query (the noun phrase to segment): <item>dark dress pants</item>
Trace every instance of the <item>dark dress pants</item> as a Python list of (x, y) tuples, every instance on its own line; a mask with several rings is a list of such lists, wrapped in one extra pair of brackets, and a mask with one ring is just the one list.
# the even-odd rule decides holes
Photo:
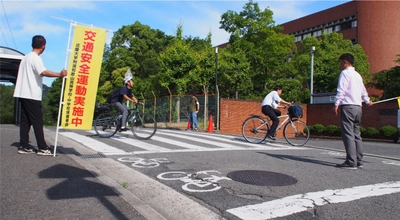
[(37, 143), (38, 148), (41, 149), (46, 150), (48, 147), (45, 141), (43, 127), (43, 123), (42, 102), (40, 101), (20, 98), (19, 101), (21, 105), (20, 133), (20, 143), (21, 147), (29, 147), (29, 134), (31, 126), (33, 127), (35, 136)]
[(273, 123), (268, 132), (267, 135), (274, 136), (275, 136), (276, 130), (279, 123), (279, 121), (278, 117), (281, 116), (281, 112), (279, 110), (275, 109), (268, 105), (264, 105), (263, 107), (262, 105), (262, 113), (266, 115), (271, 119)]

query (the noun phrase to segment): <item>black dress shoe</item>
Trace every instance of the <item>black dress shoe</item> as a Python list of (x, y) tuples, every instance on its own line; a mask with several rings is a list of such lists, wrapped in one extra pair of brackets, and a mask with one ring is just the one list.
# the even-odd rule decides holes
[(357, 169), (357, 166), (352, 165), (347, 162), (345, 162), (341, 164), (336, 164), (336, 167), (346, 169)]

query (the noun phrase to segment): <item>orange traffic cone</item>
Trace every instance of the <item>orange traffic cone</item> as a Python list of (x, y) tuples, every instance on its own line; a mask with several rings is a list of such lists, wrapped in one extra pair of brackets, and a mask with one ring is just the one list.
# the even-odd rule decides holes
[(207, 132), (214, 132), (213, 122), (212, 115), (210, 115), (209, 120), (208, 128)]
[(187, 129), (185, 130), (190, 130), (190, 120), (189, 120), (187, 125)]

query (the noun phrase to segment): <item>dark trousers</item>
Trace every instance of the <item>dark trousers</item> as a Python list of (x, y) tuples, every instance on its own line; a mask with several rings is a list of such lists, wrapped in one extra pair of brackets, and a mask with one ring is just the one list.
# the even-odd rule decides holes
[(35, 136), (37, 143), (38, 149), (47, 149), (48, 147), (45, 141), (43, 129), (43, 123), (42, 102), (40, 101), (20, 98), (19, 101), (21, 105), (20, 133), (20, 145), (23, 147), (29, 147), (29, 134), (31, 126), (33, 127)]
[(266, 115), (271, 119), (273, 123), (268, 132), (267, 135), (274, 136), (275, 136), (276, 130), (279, 123), (279, 121), (278, 117), (281, 116), (281, 112), (279, 110), (275, 109), (268, 105), (264, 105), (263, 107), (262, 105), (262, 113)]

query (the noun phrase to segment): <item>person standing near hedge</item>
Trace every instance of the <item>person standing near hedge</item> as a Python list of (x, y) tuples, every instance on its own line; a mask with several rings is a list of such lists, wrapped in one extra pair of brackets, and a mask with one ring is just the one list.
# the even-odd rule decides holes
[(344, 163), (335, 165), (338, 167), (348, 169), (355, 169), (363, 167), (363, 161), (362, 140), (360, 130), (362, 111), (362, 100), (369, 106), (373, 106), (373, 102), (369, 98), (361, 75), (357, 72), (353, 66), (354, 62), (354, 56), (348, 53), (345, 53), (339, 57), (340, 67), (342, 71), (340, 74), (337, 89), (337, 93), (335, 97), (335, 105), (334, 110), (337, 116), (340, 109), (341, 133), (346, 152), (346, 159)]

